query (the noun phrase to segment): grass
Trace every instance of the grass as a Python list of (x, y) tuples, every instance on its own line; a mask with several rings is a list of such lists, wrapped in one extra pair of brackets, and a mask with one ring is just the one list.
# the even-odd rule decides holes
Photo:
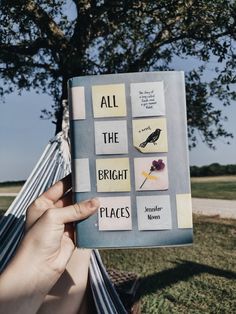
[(0, 185), (0, 193), (18, 193), (22, 187), (22, 185)]
[[(114, 268), (137, 273), (140, 277), (140, 286), (138, 290), (137, 298), (141, 301), (142, 308), (141, 312), (145, 314), (160, 313), (179, 313), (205, 313), (232, 313), (236, 312), (236, 254), (235, 250), (236, 220), (226, 220), (214, 218), (199, 217), (194, 216), (194, 228), (195, 242), (193, 246), (180, 248), (143, 249), (131, 250), (108, 250), (100, 251), (102, 255), (105, 265), (109, 268)], [(194, 197), (211, 197), (216, 198), (235, 199), (236, 183), (236, 176), (229, 177), (192, 178), (192, 191)], [(0, 199), (0, 209), (6, 210), (15, 197), (3, 196)], [(10, 189), (18, 187), (12, 184), (5, 192), (15, 192)]]
[(225, 199), (227, 200), (236, 200), (236, 176), (224, 176), (220, 177), (212, 177), (192, 178), (191, 180), (192, 197), (203, 198)]
[(6, 209), (7, 210), (8, 209), (10, 205), (13, 201), (15, 197), (13, 196), (1, 196), (0, 199), (0, 215), (4, 213)]
[(226, 175), (228, 176), (218, 176), (202, 177), (193, 177), (191, 178), (191, 182), (222, 182), (236, 182), (236, 175), (230, 175), (232, 176)]
[(0, 196), (0, 216), (7, 210), (15, 198), (15, 196), (13, 196), (3, 195), (6, 193), (18, 193), (21, 189), (24, 183), (24, 181), (14, 181), (12, 182), (0, 182), (0, 195), (1, 193), (4, 194)]
[(236, 312), (236, 257), (235, 246), (236, 224), (236, 220), (225, 220), (213, 218), (194, 217), (194, 229), (195, 241), (193, 246), (180, 248), (141, 249), (133, 250), (107, 250), (101, 251), (104, 263), (108, 267), (137, 273), (141, 279), (141, 283), (138, 292), (138, 299), (141, 301), (142, 313), (189, 313), (232, 313)]

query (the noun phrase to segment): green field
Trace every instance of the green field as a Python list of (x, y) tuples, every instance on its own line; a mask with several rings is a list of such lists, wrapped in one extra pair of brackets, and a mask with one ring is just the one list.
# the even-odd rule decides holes
[(8, 208), (13, 201), (15, 197), (9, 196), (0, 196), (0, 215), (4, 213)]
[[(195, 177), (191, 178), (191, 183), (192, 195), (193, 197), (204, 198), (229, 199), (236, 199), (236, 176), (219, 176), (215, 177)], [(0, 183), (0, 193), (15, 193), (19, 192), (22, 186), (23, 180), (18, 182), (12, 182)], [(5, 210), (10, 205), (14, 198), (13, 197), (0, 196), (0, 209)]]
[(192, 178), (191, 181), (192, 197), (202, 198), (225, 199), (228, 200), (236, 200), (236, 176), (223, 176), (221, 177), (204, 177)]
[[(210, 198), (217, 199), (236, 200), (236, 176), (220, 176), (216, 177), (197, 177), (191, 178), (191, 182), (192, 196), (198, 198)], [(23, 182), (8, 182), (6, 183), (0, 183), (0, 193), (16, 193), (20, 191)], [(10, 205), (15, 198), (10, 196), (0, 196), (0, 214), (4, 212)]]
[(0, 193), (6, 192), (10, 192), (14, 193), (19, 192), (25, 181), (12, 181), (14, 182), (8, 181), (10, 182), (0, 182)]
[[(232, 313), (236, 312), (236, 255), (235, 250), (236, 220), (226, 220), (214, 218), (200, 217), (194, 216), (194, 245), (189, 247), (177, 248), (146, 249), (128, 250), (106, 250), (100, 251), (107, 267), (134, 272), (140, 276), (140, 285), (138, 291), (137, 298), (141, 303), (142, 308), (141, 312), (145, 314), (160, 313), (195, 313)], [(236, 184), (236, 176), (232, 177), (192, 178), (192, 191), (194, 197), (209, 197), (210, 194), (213, 198), (230, 198), (235, 199), (234, 193)], [(6, 209), (15, 197), (10, 197), (2, 196), (0, 199), (0, 208)], [(5, 185), (4, 192), (11, 192), (20, 187), (12, 186), (8, 189)]]
[[(0, 182), (0, 194), (4, 195), (6, 193), (18, 193), (20, 190), (24, 182), (25, 181), (18, 181), (16, 182)], [(15, 196), (0, 196), (0, 215), (4, 213), (4, 211), (8, 209), (10, 205), (13, 201), (15, 198)]]
[(134, 272), (140, 276), (141, 281), (137, 299), (141, 301), (142, 310), (141, 313), (177, 313), (236, 313), (236, 261), (235, 246), (236, 224), (236, 220), (227, 220), (198, 217), (194, 217), (194, 245), (190, 247), (176, 248), (147, 249), (129, 250), (117, 250), (101, 251), (103, 259), (107, 267)]

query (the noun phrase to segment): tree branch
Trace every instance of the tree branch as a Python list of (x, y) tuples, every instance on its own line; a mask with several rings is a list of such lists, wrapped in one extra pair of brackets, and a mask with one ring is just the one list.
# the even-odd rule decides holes
[(56, 47), (61, 46), (61, 48), (66, 48), (68, 43), (67, 39), (62, 31), (53, 19), (38, 5), (32, 0), (28, 0), (25, 4), (25, 9), (28, 14), (37, 26), (47, 37), (49, 41), (49, 43), (53, 43)]
[(27, 68), (27, 67), (31, 68), (35, 68), (42, 69), (49, 72), (50, 73), (55, 76), (58, 77), (60, 76), (60, 74), (59, 70), (51, 67), (50, 64), (35, 62), (31, 62), (33, 63), (28, 64), (25, 62), (18, 62), (17, 65), (7, 65), (9, 66), (0, 67), (0, 73), (4, 73), (5, 74), (9, 71), (15, 70), (19, 72), (22, 67)]
[(38, 38), (33, 42), (25, 42), (21, 44), (17, 45), (13, 45), (2, 43), (0, 43), (0, 55), (5, 54), (16, 54), (23, 55), (34, 56), (39, 50), (40, 49), (45, 48), (49, 48), (47, 41), (48, 40)]
[[(131, 64), (130, 64), (127, 70), (129, 72), (137, 71), (137, 69), (142, 67), (142, 65), (146, 65), (149, 60), (155, 55), (158, 49), (164, 45), (176, 42), (183, 38), (192, 39), (197, 41), (204, 42), (209, 41), (209, 37), (205, 36), (205, 37), (195, 33), (182, 30), (180, 31), (181, 35), (177, 36), (172, 36), (172, 34), (170, 30), (173, 26), (174, 23), (178, 21), (179, 22), (181, 18), (179, 15), (176, 19), (177, 20), (172, 20), (159, 32), (155, 38), (143, 52), (138, 59), (134, 60), (135, 61)], [(220, 38), (225, 36), (230, 35), (230, 31), (226, 30), (219, 33), (213, 34), (211, 34), (211, 41), (216, 40)]]
[(148, 61), (152, 58), (154, 54), (156, 54), (158, 49), (162, 46), (181, 39), (185, 36), (183, 34), (177, 37), (171, 37), (171, 36), (168, 30), (164, 30), (160, 32), (159, 32), (157, 36), (155, 38), (143, 52), (140, 57), (136, 59), (133, 63), (129, 64), (129, 66), (127, 70), (129, 72), (137, 71), (138, 68), (142, 68), (143, 65), (147, 65)]

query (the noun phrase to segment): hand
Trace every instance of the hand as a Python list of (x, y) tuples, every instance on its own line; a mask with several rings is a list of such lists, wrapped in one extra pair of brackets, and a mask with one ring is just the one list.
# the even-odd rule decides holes
[(27, 212), (26, 227), (27, 232), (25, 237), (23, 243), (27, 248), (32, 250), (32, 254), (37, 260), (37, 266), (39, 270), (47, 268), (60, 274), (65, 270), (66, 265), (72, 254), (75, 247), (73, 241), (73, 229), (71, 223), (75, 221), (84, 219), (86, 218), (95, 212), (99, 204), (97, 199), (95, 199), (68, 206), (62, 208), (58, 208), (66, 205), (70, 203), (71, 197), (70, 193), (65, 194), (70, 186), (70, 177), (67, 177), (63, 180), (58, 182), (52, 187), (38, 198), (29, 208)]
[[(64, 206), (70, 202), (71, 194), (67, 192), (70, 185), (70, 177), (66, 177), (64, 180), (60, 181), (37, 199), (29, 208), (27, 212), (26, 229), (26, 233), (17, 252), (13, 261), (6, 270), (0, 285), (0, 292), (4, 291), (0, 298), (3, 302), (5, 293), (5, 299), (9, 300), (8, 293), (12, 293), (10, 288), (4, 290), (4, 276), (5, 278), (5, 283), (9, 279), (20, 280), (21, 284), (19, 294), (15, 288), (14, 304), (17, 308), (17, 303), (16, 296), (20, 296), (21, 307), (23, 302), (22, 293), (24, 296), (24, 287), (26, 297), (31, 297), (32, 307), (39, 307), (42, 300), (58, 279), (65, 269), (68, 262), (75, 248), (73, 241), (73, 236), (70, 223), (86, 218), (95, 212), (100, 203), (95, 199), (68, 206)], [(26, 303), (26, 308), (33, 313), (33, 308), (29, 309), (29, 299)], [(32, 294), (34, 295), (35, 302), (33, 302)], [(6, 283), (9, 287), (11, 284)]]
[(33, 257), (35, 267), (40, 275), (41, 276), (42, 272), (47, 275), (46, 280), (48, 279), (48, 275), (51, 276), (57, 280), (64, 270), (75, 248), (73, 240), (73, 226), (69, 223), (84, 219), (91, 215), (96, 211), (99, 204), (98, 200), (94, 199), (76, 204), (67, 206), (71, 200), (71, 192), (67, 193), (68, 189), (71, 185), (70, 180), (71, 176), (67, 176), (64, 180), (58, 182), (36, 200), (29, 208), (27, 212), (26, 227), (27, 232), (21, 247), (27, 247), (28, 252), (30, 251), (31, 258)]

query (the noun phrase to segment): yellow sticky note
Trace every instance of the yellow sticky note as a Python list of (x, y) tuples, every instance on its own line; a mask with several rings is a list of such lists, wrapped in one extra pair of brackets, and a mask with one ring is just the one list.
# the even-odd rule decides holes
[(177, 194), (176, 197), (177, 212), (178, 228), (192, 228), (192, 209), (191, 194)]
[(152, 118), (146, 119), (138, 119), (133, 120), (133, 144), (135, 148), (143, 153), (160, 152), (168, 152), (167, 133), (166, 118)]
[(111, 192), (130, 191), (130, 173), (129, 158), (110, 158), (108, 159), (96, 159), (96, 168), (97, 188), (97, 192)]
[(107, 85), (96, 85), (92, 86), (92, 97), (94, 117), (96, 118), (107, 117), (119, 117), (126, 116), (126, 106), (125, 85), (123, 84), (111, 84)]

